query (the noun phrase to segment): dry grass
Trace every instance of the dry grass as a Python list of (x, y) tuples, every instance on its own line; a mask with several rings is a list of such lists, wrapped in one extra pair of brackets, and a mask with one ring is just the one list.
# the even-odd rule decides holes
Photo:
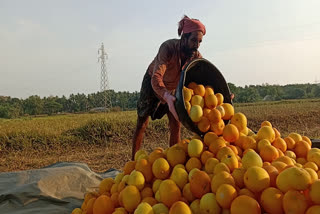
[(236, 105), (235, 107), (236, 111), (242, 112), (247, 116), (248, 120), (248, 127), (254, 130), (258, 130), (261, 123), (265, 120), (269, 121), (280, 131), (283, 136), (285, 136), (292, 132), (297, 132), (303, 135), (305, 135), (311, 138), (320, 138), (320, 99), (314, 99), (312, 100), (303, 100), (283, 101), (267, 103), (257, 103)]
[[(13, 171), (40, 168), (58, 162), (66, 161), (87, 163), (94, 171), (104, 171), (110, 168), (121, 169), (124, 165), (131, 157), (131, 141), (136, 122), (136, 111), (129, 112), (119, 112), (109, 113), (68, 115), (37, 118), (27, 118), (11, 120), (0, 120), (0, 152), (0, 171)], [(159, 146), (165, 148), (168, 146), (169, 131), (167, 125), (167, 118), (155, 121), (151, 121), (145, 134), (145, 138), (143, 148), (149, 152)], [(184, 128), (183, 133), (187, 132)]]
[[(40, 168), (60, 161), (81, 162), (87, 163), (92, 170), (99, 172), (104, 171), (110, 168), (121, 169), (130, 158), (131, 154), (131, 141), (135, 126), (136, 120), (136, 112), (132, 111), (130, 112), (121, 112), (93, 114), (76, 114), (55, 116), (39, 118), (26, 118), (10, 120), (0, 120), (0, 160), (0, 171), (13, 171)], [(271, 122), (281, 133), (284, 136), (291, 132), (296, 132), (314, 138), (320, 138), (320, 99), (316, 100), (247, 104), (235, 105), (236, 112), (242, 112), (248, 117), (248, 127), (257, 131), (262, 121), (267, 120)], [(164, 148), (168, 148), (168, 141), (169, 131), (167, 125), (167, 118), (150, 122), (146, 133), (143, 148), (149, 152), (159, 146)], [(187, 130), (183, 129), (182, 136), (188, 138), (191, 134)]]

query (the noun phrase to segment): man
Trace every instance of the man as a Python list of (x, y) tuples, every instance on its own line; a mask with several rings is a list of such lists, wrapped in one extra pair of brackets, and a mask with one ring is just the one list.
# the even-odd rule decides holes
[(156, 56), (149, 66), (143, 80), (140, 93), (140, 97), (137, 104), (137, 110), (138, 116), (136, 130), (133, 137), (132, 160), (137, 150), (139, 150), (143, 139), (143, 136), (148, 124), (149, 116), (151, 116), (152, 120), (161, 119), (166, 113), (169, 119), (170, 137), (170, 147), (180, 141), (180, 129), (181, 127), (174, 105), (175, 100), (174, 93), (179, 81), (181, 71), (191, 60), (202, 57), (198, 50), (203, 37), (206, 32), (205, 26), (198, 20), (184, 16), (179, 23), (178, 34), (182, 38), (178, 39), (171, 39), (162, 43)]

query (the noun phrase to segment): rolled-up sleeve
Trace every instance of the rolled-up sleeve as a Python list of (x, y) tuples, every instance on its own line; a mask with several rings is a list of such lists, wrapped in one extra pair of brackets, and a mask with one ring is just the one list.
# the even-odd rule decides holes
[(172, 51), (169, 46), (165, 43), (163, 43), (160, 47), (157, 55), (155, 59), (155, 63), (154, 68), (152, 75), (151, 80), (152, 87), (155, 92), (162, 102), (164, 102), (164, 94), (167, 90), (163, 80), (164, 75), (167, 69), (167, 67), (172, 57)]

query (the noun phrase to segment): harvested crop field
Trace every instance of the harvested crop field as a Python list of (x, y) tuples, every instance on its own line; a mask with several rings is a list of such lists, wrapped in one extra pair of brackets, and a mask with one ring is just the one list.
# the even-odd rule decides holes
[[(83, 162), (88, 164), (91, 169), (98, 172), (104, 171), (110, 168), (121, 169), (124, 165), (131, 157), (131, 143), (136, 121), (136, 111), (128, 111), (126, 112), (119, 112), (88, 114), (76, 114), (60, 115), (44, 117), (30, 117), (8, 120), (0, 119), (0, 171), (11, 171), (32, 169), (39, 168), (61, 161)], [(314, 99), (312, 100), (301, 100), (239, 104), (235, 104), (235, 112), (242, 112), (247, 116), (248, 122), (248, 127), (254, 130), (258, 130), (262, 121), (267, 120), (281, 132), (282, 136), (286, 136), (291, 132), (296, 132), (314, 139), (320, 139), (320, 99)], [(168, 148), (168, 143), (169, 131), (167, 125), (167, 118), (150, 122), (145, 137), (143, 148), (149, 152), (158, 147)], [(183, 128), (182, 133), (182, 137), (189, 137), (193, 134)]]

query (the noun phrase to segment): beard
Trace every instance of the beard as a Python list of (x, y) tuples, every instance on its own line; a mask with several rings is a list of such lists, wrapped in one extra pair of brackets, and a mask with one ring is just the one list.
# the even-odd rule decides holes
[(183, 53), (188, 57), (192, 57), (197, 51), (197, 49), (195, 48), (190, 48), (185, 46), (185, 47), (182, 48)]

